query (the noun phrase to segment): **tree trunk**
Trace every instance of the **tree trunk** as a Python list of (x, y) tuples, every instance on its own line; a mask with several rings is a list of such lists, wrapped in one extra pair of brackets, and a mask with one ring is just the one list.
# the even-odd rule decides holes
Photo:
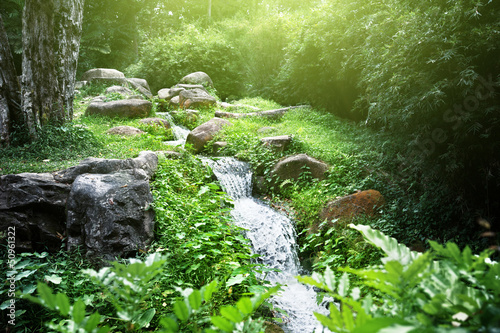
[(22, 118), (21, 111), (21, 102), (20, 87), (10, 49), (6, 32), (4, 28), (2, 17), (0, 16), (0, 92), (0, 147), (9, 145), (10, 141), (9, 137), (12, 124), (17, 123), (21, 123), (20, 120)]
[(79, 50), (83, 13), (83, 0), (26, 0), (23, 16), (23, 67), (22, 90), (22, 106), (24, 121), (32, 139), (36, 139), (38, 129), (49, 123), (58, 125), (72, 120), (75, 77)]

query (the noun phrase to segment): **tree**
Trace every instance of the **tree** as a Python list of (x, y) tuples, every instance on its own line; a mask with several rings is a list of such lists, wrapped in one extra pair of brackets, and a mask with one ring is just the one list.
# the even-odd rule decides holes
[(67, 121), (71, 121), (73, 116), (73, 104), (74, 88), (82, 25), (84, 0), (27, 0), (23, 11), (23, 64), (22, 93), (22, 111), (25, 125), (28, 130), (31, 139), (36, 139), (39, 128), (47, 124), (61, 124)]
[(20, 88), (9, 45), (6, 31), (5, 30), (1, 14), (0, 17), (0, 92), (0, 147), (9, 145), (10, 141), (9, 136), (13, 122), (19, 122), (21, 115), (21, 103)]

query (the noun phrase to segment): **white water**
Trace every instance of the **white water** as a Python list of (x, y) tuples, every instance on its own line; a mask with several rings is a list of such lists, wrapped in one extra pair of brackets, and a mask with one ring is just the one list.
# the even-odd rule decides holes
[(157, 112), (157, 115), (162, 117), (166, 119), (169, 123), (171, 126), (172, 131), (174, 136), (176, 140), (170, 141), (165, 141), (164, 143), (171, 146), (184, 146), (185, 143), (190, 130), (184, 127), (176, 125), (173, 121), (172, 117), (169, 113), (165, 112)]
[(328, 313), (327, 309), (316, 304), (316, 294), (312, 288), (299, 283), (295, 278), (301, 271), (297, 253), (296, 234), (292, 222), (286, 217), (262, 202), (251, 197), (252, 174), (247, 164), (231, 158), (224, 157), (213, 160), (206, 159), (205, 163), (209, 164), (225, 191), (234, 200), (234, 208), (232, 212), (236, 225), (246, 229), (245, 236), (251, 240), (254, 253), (259, 253), (261, 262), (271, 268), (277, 268), (281, 272), (271, 272), (266, 276), (269, 281), (285, 285), (280, 295), (273, 297), (272, 301), (276, 307), (281, 309), (288, 313), (288, 317), (284, 317), (282, 328), (287, 332), (299, 333), (322, 332), (321, 326), (314, 316), (312, 312)]

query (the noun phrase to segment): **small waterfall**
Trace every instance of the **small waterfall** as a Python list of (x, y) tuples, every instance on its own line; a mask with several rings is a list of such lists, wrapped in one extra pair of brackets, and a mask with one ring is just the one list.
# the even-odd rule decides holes
[(176, 125), (173, 120), (171, 115), (167, 112), (157, 112), (156, 114), (161, 117), (165, 118), (169, 123), (171, 126), (172, 131), (174, 136), (176, 140), (163, 142), (166, 144), (172, 146), (184, 146), (185, 143), (190, 130), (184, 127)]
[(279, 308), (288, 313), (288, 317), (284, 317), (283, 329), (287, 332), (297, 333), (322, 332), (322, 328), (312, 312), (328, 313), (327, 309), (317, 305), (316, 294), (312, 288), (299, 283), (294, 277), (302, 272), (297, 254), (296, 234), (292, 222), (286, 217), (262, 202), (251, 196), (252, 174), (248, 164), (238, 161), (233, 158), (223, 157), (216, 160), (203, 159), (211, 168), (226, 192), (234, 201), (234, 208), (231, 213), (237, 226), (246, 229), (246, 237), (251, 240), (254, 253), (259, 253), (261, 262), (269, 267), (279, 269), (280, 272), (269, 273), (266, 278), (272, 282), (286, 285), (280, 295), (273, 297), (272, 302)]

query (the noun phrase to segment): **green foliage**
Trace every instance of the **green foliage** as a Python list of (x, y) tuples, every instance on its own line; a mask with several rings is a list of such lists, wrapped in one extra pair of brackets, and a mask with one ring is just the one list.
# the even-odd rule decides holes
[(147, 79), (153, 91), (172, 86), (178, 83), (182, 77), (193, 72), (202, 71), (208, 74), (214, 82), (215, 87), (223, 100), (227, 97), (233, 95), (240, 96), (241, 88), (240, 64), (238, 60), (239, 52), (225, 39), (220, 31), (215, 28), (204, 29), (192, 24), (185, 24), (175, 32), (171, 32), (167, 37), (159, 37), (151, 39), (145, 42), (142, 48), (140, 61), (126, 70), (129, 75)]
[[(340, 306), (331, 303), (329, 316), (315, 314), (322, 325), (335, 332), (387, 332), (391, 331), (420, 332), (492, 332), (498, 328), (499, 289), (498, 278), (500, 272), (499, 263), (488, 260), (492, 251), (484, 251), (479, 255), (474, 255), (468, 246), (461, 252), (455, 243), (448, 243), (444, 246), (431, 242), (433, 250), (425, 253), (417, 253), (380, 232), (363, 225), (350, 225), (361, 232), (366, 240), (380, 248), (385, 254), (382, 264), (363, 269), (344, 268), (345, 273), (338, 279), (329, 268), (322, 274), (315, 273), (310, 277), (301, 277), (299, 280), (322, 289), (340, 301)], [(377, 292), (370, 292), (362, 297), (358, 287), (351, 288), (349, 273), (362, 277), (364, 284)], [(495, 314), (493, 318), (485, 316), (484, 313)]]
[[(212, 296), (219, 287), (218, 282), (214, 281), (198, 290), (191, 288), (180, 290), (182, 298), (174, 304), (174, 313), (169, 317), (163, 318), (161, 321), (165, 333), (178, 332), (183, 325), (192, 332), (202, 332), (202, 327), (206, 323), (203, 316), (199, 315), (207, 311), (207, 305), (211, 302)], [(238, 300), (235, 305), (228, 305), (220, 308), (220, 315), (210, 316), (210, 321), (213, 326), (203, 330), (203, 332), (264, 332), (262, 319), (253, 320), (252, 316), (264, 302), (268, 298), (279, 290), (279, 287), (273, 287), (263, 293), (257, 294), (252, 297), (243, 297)]]

